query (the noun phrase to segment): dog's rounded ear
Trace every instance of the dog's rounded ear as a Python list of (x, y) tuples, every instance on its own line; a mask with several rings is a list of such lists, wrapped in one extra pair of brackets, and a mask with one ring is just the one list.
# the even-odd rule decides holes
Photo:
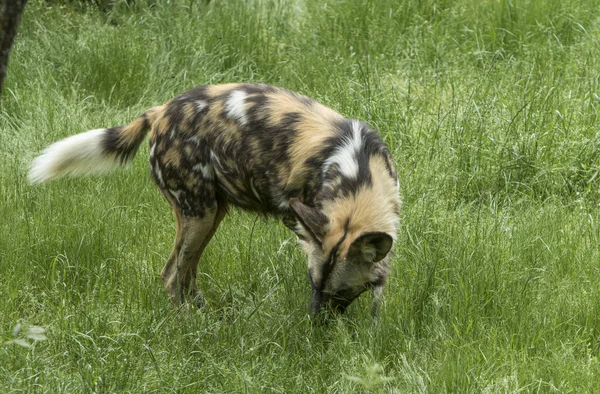
[(382, 232), (371, 232), (360, 235), (352, 244), (349, 251), (349, 256), (354, 257), (359, 257), (364, 261), (376, 263), (383, 259), (389, 252), (393, 244), (393, 239), (389, 234)]
[(321, 244), (324, 237), (327, 231), (327, 227), (329, 220), (326, 215), (314, 208), (308, 206), (301, 202), (296, 198), (292, 198), (289, 202), (291, 207), (295, 214), (301, 227), (302, 234), (297, 234), (300, 236), (305, 238), (308, 236), (320, 244)]

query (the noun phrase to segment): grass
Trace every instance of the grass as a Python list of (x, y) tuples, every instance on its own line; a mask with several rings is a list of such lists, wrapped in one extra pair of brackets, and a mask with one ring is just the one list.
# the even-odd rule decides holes
[[(596, 1), (390, 0), (367, 1), (259, 0), (220, 2), (98, 1), (91, 3), (30, 0), (14, 47), (0, 110), (0, 301), (0, 392), (472, 392), (600, 392), (600, 134), (597, 127), (600, 107), (600, 9)], [(174, 217), (151, 181), (147, 167), (148, 149), (142, 148), (131, 168), (103, 177), (62, 180), (35, 188), (26, 183), (26, 170), (34, 155), (54, 140), (85, 130), (127, 123), (145, 110), (197, 84), (260, 80), (300, 91), (349, 116), (365, 120), (380, 130), (396, 158), (404, 202), (401, 228), (382, 318), (375, 323), (369, 316), (369, 295), (364, 295), (344, 316), (326, 327), (311, 327), (307, 318), (309, 295), (305, 261), (291, 233), (278, 223), (234, 211), (222, 225), (201, 262), (199, 283), (209, 303), (203, 311), (172, 309), (158, 277), (174, 239)]]

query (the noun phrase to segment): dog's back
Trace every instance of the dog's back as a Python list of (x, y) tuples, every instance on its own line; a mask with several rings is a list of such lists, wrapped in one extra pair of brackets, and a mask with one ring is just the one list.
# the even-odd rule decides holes
[(198, 204), (212, 204), (209, 196), (213, 191), (198, 190), (198, 185), (216, 180), (215, 198), (225, 199), (236, 205), (250, 210), (267, 213), (281, 213), (289, 210), (289, 198), (302, 196), (306, 200), (314, 199), (315, 188), (320, 181), (318, 171), (328, 154), (327, 147), (338, 132), (335, 125), (343, 121), (342, 117), (332, 110), (308, 98), (283, 89), (261, 84), (230, 84), (213, 86), (202, 86), (184, 93), (167, 103), (161, 118), (154, 124), (150, 141), (151, 149), (151, 168), (157, 184), (167, 193), (195, 212), (206, 209)]
[[(199, 87), (184, 93), (170, 101), (154, 124), (150, 140), (151, 152), (151, 170), (158, 185), (183, 205), (197, 211), (203, 208), (197, 205), (200, 200), (210, 203), (207, 193), (194, 192), (198, 185), (214, 181), (216, 187), (215, 198), (225, 199), (237, 206), (254, 211), (276, 214), (290, 211), (289, 198), (301, 198), (305, 203), (313, 203), (321, 190), (327, 173), (322, 170), (327, 161), (346, 171), (349, 180), (354, 174), (358, 179), (355, 185), (343, 181), (345, 188), (355, 187), (371, 178), (368, 159), (373, 154), (384, 156), (389, 168), (383, 176), (396, 177), (388, 153), (378, 134), (356, 121), (344, 118), (336, 112), (302, 95), (270, 85), (245, 83)], [(350, 152), (343, 151), (334, 156), (335, 152), (348, 140), (352, 143), (353, 127), (358, 127), (365, 136), (365, 142), (349, 148), (362, 151), (358, 158), (362, 163), (354, 162)]]

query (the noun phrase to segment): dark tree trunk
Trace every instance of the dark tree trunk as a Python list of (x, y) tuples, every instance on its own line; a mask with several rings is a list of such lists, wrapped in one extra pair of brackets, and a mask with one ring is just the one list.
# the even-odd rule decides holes
[(27, 0), (0, 0), (0, 94), (7, 71), (8, 61), (10, 50), (20, 22), (22, 13), (25, 7)]

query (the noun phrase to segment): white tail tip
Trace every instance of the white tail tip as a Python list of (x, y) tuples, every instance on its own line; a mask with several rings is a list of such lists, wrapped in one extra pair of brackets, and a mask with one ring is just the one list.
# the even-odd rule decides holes
[(51, 145), (44, 150), (41, 155), (33, 160), (28, 176), (30, 183), (35, 184), (44, 182), (67, 175), (84, 175), (96, 173), (102, 173), (119, 166), (119, 163), (114, 154), (106, 154), (103, 147), (103, 139), (107, 129), (95, 129), (66, 138)]

